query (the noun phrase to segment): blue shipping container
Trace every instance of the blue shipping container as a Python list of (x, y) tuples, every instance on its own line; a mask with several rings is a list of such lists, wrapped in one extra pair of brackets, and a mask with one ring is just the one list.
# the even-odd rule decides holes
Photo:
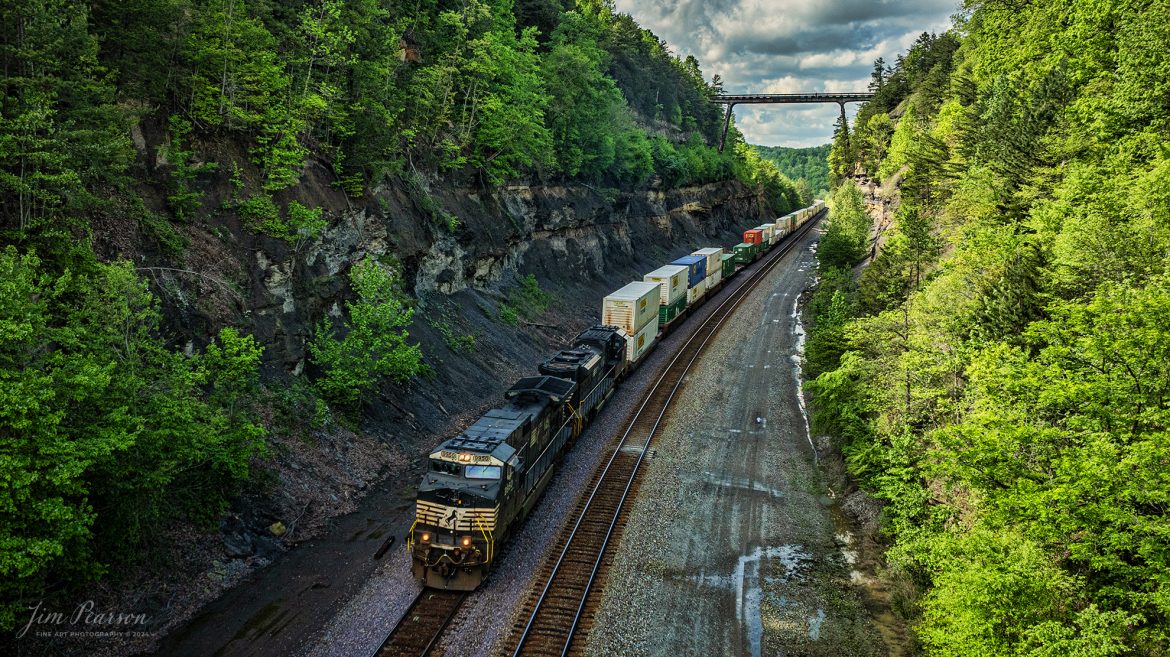
[(689, 255), (677, 259), (670, 264), (684, 266), (688, 267), (688, 288), (693, 288), (704, 280), (707, 276), (706, 267), (706, 256), (699, 256)]

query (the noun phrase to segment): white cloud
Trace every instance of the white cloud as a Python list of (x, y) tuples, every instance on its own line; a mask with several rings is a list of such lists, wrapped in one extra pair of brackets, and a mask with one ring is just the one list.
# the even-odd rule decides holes
[[(958, 9), (958, 0), (615, 0), (618, 10), (632, 15), (639, 23), (661, 36), (679, 56), (696, 55), (707, 77), (718, 72), (728, 93), (792, 93), (810, 91), (865, 91), (874, 59), (881, 57), (891, 63), (923, 32), (943, 32), (950, 26), (949, 16)], [(839, 107), (833, 104), (808, 106), (737, 106), (737, 125), (752, 144), (800, 146), (815, 145), (830, 142)], [(857, 107), (850, 106), (850, 117)]]

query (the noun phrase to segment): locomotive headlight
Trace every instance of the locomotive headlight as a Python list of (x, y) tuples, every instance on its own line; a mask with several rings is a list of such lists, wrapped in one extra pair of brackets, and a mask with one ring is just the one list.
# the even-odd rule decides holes
[(466, 536), (461, 539), (461, 545), (466, 548), (471, 546), (472, 540), (471, 536)]
[(427, 543), (429, 542), (431, 537), (430, 536), (429, 532), (422, 532), (420, 536), (420, 542), (423, 543)]

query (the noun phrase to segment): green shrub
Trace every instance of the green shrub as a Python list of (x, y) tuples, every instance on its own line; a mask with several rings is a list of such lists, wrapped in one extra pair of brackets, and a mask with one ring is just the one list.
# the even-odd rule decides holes
[(519, 316), (516, 310), (507, 304), (505, 303), (501, 303), (499, 309), (498, 317), (503, 323), (514, 327), (519, 325)]
[(452, 317), (446, 313), (442, 318), (436, 321), (431, 321), (432, 325), (439, 331), (449, 349), (456, 352), (470, 352), (474, 350), (476, 342), (476, 335), (458, 333), (452, 325)]
[(139, 226), (145, 234), (156, 241), (170, 255), (181, 255), (188, 246), (188, 240), (172, 226), (168, 220), (156, 213), (142, 208), (138, 220)]
[(407, 344), (408, 332), (404, 329), (411, 321), (414, 311), (406, 303), (405, 295), (397, 289), (398, 280), (396, 272), (368, 257), (351, 268), (349, 276), (351, 286), (357, 294), (357, 300), (345, 303), (349, 315), (342, 325), (341, 335), (330, 319), (321, 319), (316, 328), (308, 349), (314, 361), (325, 370), (325, 375), (316, 383), (325, 396), (337, 402), (349, 405), (355, 404), (384, 377), (398, 383), (403, 383), (424, 371), (419, 346)]
[(199, 175), (215, 170), (219, 164), (212, 162), (193, 164), (194, 151), (184, 148), (183, 143), (192, 132), (192, 123), (174, 115), (169, 118), (167, 141), (159, 149), (172, 167), (171, 192), (167, 198), (168, 205), (177, 218), (184, 219), (194, 214), (200, 207), (203, 194), (192, 187)]
[(317, 239), (328, 225), (328, 221), (323, 218), (323, 208), (308, 208), (296, 200), (290, 202), (287, 208), (287, 239), (298, 245), (303, 241)]
[(289, 203), (286, 210), (286, 217), (282, 217), (278, 208), (270, 196), (261, 193), (236, 204), (236, 210), (250, 230), (288, 241), (298, 247), (304, 242), (318, 238), (328, 225), (328, 221), (323, 219), (323, 208), (309, 208), (294, 200)]
[(277, 207), (271, 197), (265, 194), (261, 194), (241, 201), (236, 206), (236, 211), (244, 221), (247, 228), (256, 232), (261, 232), (276, 237), (283, 237), (287, 232), (287, 228), (281, 218)]
[(520, 279), (520, 285), (512, 290), (509, 296), (509, 303), (518, 313), (526, 319), (533, 319), (550, 308), (555, 301), (555, 297), (541, 288), (534, 274), (528, 274)]

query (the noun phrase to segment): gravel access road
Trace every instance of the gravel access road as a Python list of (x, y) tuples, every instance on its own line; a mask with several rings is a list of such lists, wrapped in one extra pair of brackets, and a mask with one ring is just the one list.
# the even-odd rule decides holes
[(798, 296), (814, 281), (817, 229), (812, 230), (726, 322), (689, 375), (653, 445), (621, 542), (616, 548), (605, 590), (585, 651), (590, 657), (704, 655), (800, 655), (864, 657), (891, 654), (874, 619), (873, 600), (865, 588), (872, 575), (859, 571), (852, 533), (822, 480), (810, 438), (799, 378), (803, 335), (798, 316)]

